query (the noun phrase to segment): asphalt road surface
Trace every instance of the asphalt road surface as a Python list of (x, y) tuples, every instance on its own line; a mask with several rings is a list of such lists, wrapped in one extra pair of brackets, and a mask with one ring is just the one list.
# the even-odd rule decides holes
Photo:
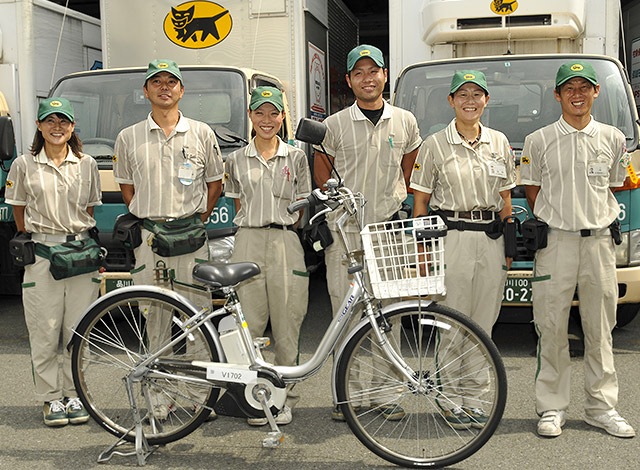
[[(495, 434), (479, 452), (452, 468), (461, 469), (629, 469), (640, 468), (640, 437), (628, 440), (618, 439), (583, 422), (583, 381), (580, 333), (576, 325), (572, 325), (572, 403), (563, 434), (556, 439), (542, 439), (535, 434), (537, 419), (534, 411), (535, 335), (530, 323), (510, 324), (501, 323), (495, 328), (493, 337), (503, 356), (508, 374), (509, 394), (503, 419)], [(331, 421), (330, 364), (326, 364), (319, 374), (298, 386), (303, 398), (294, 412), (294, 421), (283, 428), (287, 437), (278, 449), (263, 449), (261, 443), (266, 431), (249, 427), (242, 419), (223, 417), (208, 423), (182, 440), (162, 447), (149, 457), (146, 468), (151, 469), (325, 469), (396, 468), (370, 453), (351, 433), (346, 424)], [(96, 457), (116, 439), (94, 423), (53, 429), (43, 425), (40, 405), (33, 398), (28, 339), (20, 297), (0, 297), (0, 399), (4, 405), (0, 408), (0, 469), (22, 470), (77, 469), (123, 469), (136, 467), (135, 457), (115, 457), (107, 464), (97, 464)], [(640, 431), (640, 320), (636, 319), (627, 326), (614, 331), (614, 351), (620, 386), (619, 412)], [(309, 357), (330, 319), (326, 287), (320, 276), (312, 277), (310, 308), (303, 327), (303, 359)]]

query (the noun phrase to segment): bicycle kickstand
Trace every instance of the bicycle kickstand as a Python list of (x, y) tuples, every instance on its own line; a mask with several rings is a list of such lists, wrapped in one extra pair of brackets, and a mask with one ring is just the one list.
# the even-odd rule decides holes
[(271, 430), (263, 440), (262, 445), (265, 448), (274, 448), (279, 446), (284, 441), (284, 433), (281, 432), (267, 403), (266, 390), (261, 389), (256, 392), (257, 397), (260, 402), (266, 417), (270, 426)]
[[(112, 445), (100, 454), (98, 458), (98, 463), (105, 463), (111, 460), (114, 455), (125, 456), (130, 456), (135, 455), (137, 458), (137, 466), (144, 466), (148, 457), (160, 447), (158, 445), (150, 446), (147, 440), (142, 427), (143, 421), (138, 408), (133, 397), (133, 386), (129, 378), (122, 378), (125, 382), (133, 414), (135, 424), (127, 430), (125, 434), (121, 437)], [(120, 446), (126, 444), (125, 436), (128, 434), (135, 429), (135, 450), (123, 452), (116, 449)], [(143, 393), (148, 400), (148, 390), (146, 385), (142, 385), (143, 389)], [(148, 412), (152, 415), (152, 409)], [(150, 416), (151, 420), (156, 419)]]

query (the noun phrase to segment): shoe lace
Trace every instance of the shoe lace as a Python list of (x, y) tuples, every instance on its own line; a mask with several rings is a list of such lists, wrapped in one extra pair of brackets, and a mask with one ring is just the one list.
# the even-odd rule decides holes
[(65, 407), (61, 400), (50, 401), (49, 406), (50, 412), (55, 413), (61, 412), (65, 411)]
[(481, 408), (472, 408), (469, 410), (471, 414), (480, 415), (484, 415), (486, 414), (484, 410)]
[(71, 398), (67, 403), (67, 409), (77, 410), (82, 409), (82, 404), (79, 398)]

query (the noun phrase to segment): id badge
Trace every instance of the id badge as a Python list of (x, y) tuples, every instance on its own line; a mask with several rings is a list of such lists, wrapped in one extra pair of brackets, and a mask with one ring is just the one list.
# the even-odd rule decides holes
[(179, 180), (182, 184), (187, 186), (193, 184), (194, 172), (191, 163), (187, 161), (183, 163), (178, 172), (178, 176)]
[(495, 177), (502, 178), (506, 178), (507, 176), (505, 163), (501, 161), (494, 161), (496, 160), (488, 162), (489, 175)]
[(606, 162), (597, 162), (589, 162), (587, 168), (587, 172), (588, 176), (608, 176), (608, 166)]

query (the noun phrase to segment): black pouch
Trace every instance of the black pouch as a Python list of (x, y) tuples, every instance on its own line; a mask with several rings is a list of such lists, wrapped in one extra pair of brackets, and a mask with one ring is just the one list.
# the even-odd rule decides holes
[[(505, 257), (510, 258), (515, 258), (517, 254), (517, 233), (519, 229), (520, 225), (519, 219), (515, 218), (517, 217), (509, 216), (503, 223), (503, 229), (505, 248)], [(509, 218), (513, 221), (508, 221)]]
[(112, 234), (113, 239), (120, 242), (125, 246), (129, 248), (136, 248), (141, 245), (142, 241), (141, 232), (141, 224), (142, 220), (130, 213), (118, 215), (115, 222)]
[(406, 202), (402, 202), (401, 207), (400, 209), (393, 214), (389, 220), (389, 221), (404, 220), (408, 219), (411, 217), (412, 211), (412, 207), (408, 204)]
[(330, 246), (334, 241), (324, 214), (313, 221), (313, 223), (305, 226), (302, 232), (302, 241), (305, 246), (316, 252), (320, 252)]
[(101, 267), (105, 256), (105, 252), (93, 238), (86, 238), (88, 239), (76, 240), (53, 246), (48, 246), (38, 243), (35, 249), (38, 255), (48, 259), (50, 262), (50, 272), (55, 280), (59, 280), (96, 271)]
[(487, 225), (486, 231), (486, 235), (490, 238), (495, 240), (503, 236), (503, 224), (499, 217), (492, 222)]
[(547, 245), (547, 241), (548, 225), (542, 221), (531, 217), (521, 224), (520, 230), (524, 240), (524, 245), (530, 252), (534, 252), (539, 249), (545, 248)]
[(622, 234), (620, 220), (616, 219), (610, 224), (609, 228), (615, 245), (619, 245), (622, 244)]
[(205, 244), (207, 240), (206, 230), (198, 214), (192, 218), (175, 220), (167, 222), (155, 222), (145, 218), (142, 226), (154, 234), (151, 245), (152, 251), (160, 256), (177, 256), (195, 252)]
[(15, 236), (9, 241), (9, 253), (15, 266), (22, 267), (35, 263), (35, 244), (31, 239), (31, 235), (23, 232), (17, 232)]

